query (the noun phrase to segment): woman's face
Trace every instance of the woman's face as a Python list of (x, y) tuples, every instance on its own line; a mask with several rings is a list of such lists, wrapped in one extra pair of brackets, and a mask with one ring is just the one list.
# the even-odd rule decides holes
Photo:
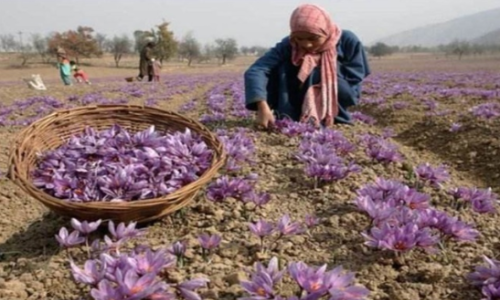
[(314, 34), (307, 32), (294, 32), (291, 36), (292, 40), (302, 49), (306, 51), (306, 52), (313, 53), (316, 51), (326, 42), (327, 38), (326, 36), (322, 36)]

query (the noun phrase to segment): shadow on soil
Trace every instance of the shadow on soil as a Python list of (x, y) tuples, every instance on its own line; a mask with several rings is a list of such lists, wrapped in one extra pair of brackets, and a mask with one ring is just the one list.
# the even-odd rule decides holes
[(471, 177), (479, 179), (488, 187), (492, 187), (497, 185), (500, 174), (500, 160), (497, 159), (500, 152), (500, 143), (498, 139), (499, 128), (495, 129), (485, 124), (466, 123), (459, 131), (454, 133), (450, 132), (448, 128), (436, 123), (427, 124), (424, 122), (419, 122), (414, 124), (409, 128), (400, 133), (396, 138), (397, 141), (420, 150), (430, 151), (440, 157), (443, 161), (448, 162), (452, 165), (459, 171), (471, 174)]
[(496, 187), (500, 178), (500, 161), (497, 157), (500, 153), (500, 141), (498, 137), (500, 133), (500, 125), (495, 121), (485, 121), (469, 116), (460, 120), (461, 128), (455, 132), (450, 132), (450, 124), (445, 117), (423, 117), (411, 122), (403, 114), (399, 115), (389, 112), (385, 114), (378, 110), (365, 107), (359, 110), (373, 116), (377, 116), (376, 126), (380, 128), (393, 127), (399, 133), (394, 139), (400, 143), (419, 151), (428, 151), (438, 156), (441, 160), (450, 164), (457, 170), (469, 174), (471, 178), (479, 179), (487, 187)]
[(19, 258), (31, 258), (54, 255), (59, 252), (59, 246), (55, 238), (61, 227), (68, 225), (68, 221), (52, 213), (46, 213), (42, 218), (37, 220), (32, 223), (25, 229), (14, 234), (3, 243), (0, 246), (0, 261), (14, 261)]

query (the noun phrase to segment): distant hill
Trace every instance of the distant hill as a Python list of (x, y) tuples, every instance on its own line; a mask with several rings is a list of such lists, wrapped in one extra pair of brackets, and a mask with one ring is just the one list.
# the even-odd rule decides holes
[(402, 32), (380, 39), (374, 42), (381, 42), (393, 46), (404, 46), (417, 45), (427, 47), (436, 46), (440, 44), (447, 44), (455, 40), (460, 40), (473, 41), (477, 39), (481, 39), (485, 42), (489, 41), (489, 38), (494, 38), (498, 36), (500, 29), (500, 8), (498, 8), (454, 19), (447, 22), (429, 25)]
[(478, 44), (491, 45), (495, 44), (496, 45), (500, 45), (500, 28), (496, 30), (495, 30), (477, 38), (473, 39), (471, 42)]

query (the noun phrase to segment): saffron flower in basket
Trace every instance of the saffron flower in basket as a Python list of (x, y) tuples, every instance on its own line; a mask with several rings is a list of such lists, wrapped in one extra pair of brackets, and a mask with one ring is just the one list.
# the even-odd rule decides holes
[(66, 143), (56, 149), (40, 154), (37, 169), (33, 171), (32, 178), (34, 185), (52, 196), (69, 201), (80, 202), (100, 201), (113, 202), (133, 201), (158, 197), (167, 195), (196, 180), (210, 167), (213, 153), (202, 139), (188, 129), (183, 132), (179, 132), (163, 134), (155, 130), (154, 126), (134, 134), (116, 124), (106, 130), (98, 131), (88, 126), (83, 133), (72, 136)]

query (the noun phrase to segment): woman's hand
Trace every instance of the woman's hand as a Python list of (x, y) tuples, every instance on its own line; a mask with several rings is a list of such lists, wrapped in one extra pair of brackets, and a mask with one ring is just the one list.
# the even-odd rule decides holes
[(261, 101), (257, 103), (258, 110), (257, 113), (256, 124), (258, 128), (262, 128), (267, 129), (272, 126), (273, 126), (275, 122), (275, 118), (274, 115), (266, 101)]

